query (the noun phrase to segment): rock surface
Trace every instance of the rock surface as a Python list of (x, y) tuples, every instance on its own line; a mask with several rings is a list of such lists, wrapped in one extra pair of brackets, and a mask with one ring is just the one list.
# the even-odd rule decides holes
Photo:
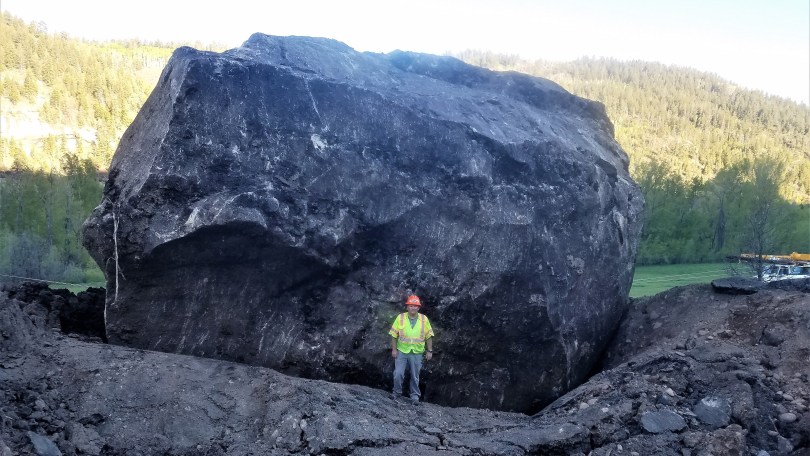
[(677, 413), (671, 410), (663, 409), (665, 410), (656, 410), (643, 413), (640, 418), (640, 422), (645, 431), (655, 434), (665, 432), (680, 431), (687, 427), (684, 418)]
[(711, 284), (714, 290), (719, 293), (734, 294), (742, 294), (746, 295), (755, 293), (764, 287), (764, 283), (754, 279), (738, 277), (730, 277), (713, 280)]
[[(116, 455), (143, 454), (198, 455), (292, 454), (397, 455), (407, 454), (448, 455), (500, 454), (597, 455), (806, 455), (810, 449), (810, 386), (807, 359), (809, 341), (810, 295), (794, 291), (767, 290), (751, 296), (714, 295), (708, 286), (686, 287), (633, 303), (621, 330), (624, 338), (612, 343), (611, 367), (565, 395), (533, 417), (514, 413), (396, 402), (384, 392), (370, 388), (289, 377), (269, 369), (209, 359), (154, 352), (84, 341), (56, 332), (34, 313), (22, 310), (42, 305), (12, 300), (0, 295), (0, 339), (22, 342), (0, 346), (0, 454), (34, 454), (29, 432), (50, 439), (64, 455), (89, 454)], [(730, 423), (706, 423), (694, 412), (706, 398), (720, 398), (730, 406)], [(762, 328), (777, 321), (797, 330), (777, 348), (756, 343)], [(655, 311), (661, 320), (672, 320), (685, 335), (674, 339), (651, 330), (652, 325), (637, 327)], [(645, 429), (646, 416), (681, 417), (683, 425)], [(685, 342), (704, 328), (702, 321), (715, 329), (695, 343)], [(776, 349), (778, 354), (765, 363), (761, 356)], [(669, 404), (659, 404), (662, 395), (669, 398)]]
[(717, 428), (729, 425), (731, 414), (731, 405), (727, 399), (709, 396), (711, 397), (702, 398), (694, 408), (693, 412), (700, 421), (706, 424)]
[(381, 387), (389, 383), (387, 328), (409, 292), (420, 294), (437, 333), (437, 354), (426, 368), (426, 399), (437, 403), (534, 412), (586, 378), (625, 308), (640, 229), (641, 193), (628, 176), (626, 155), (614, 140), (612, 126), (600, 104), (573, 96), (552, 82), (515, 73), (494, 73), (450, 58), (399, 52), (384, 55), (358, 52), (333, 40), (253, 35), (242, 47), (219, 54), (183, 48), (176, 50), (148, 101), (123, 137), (113, 159), (103, 201), (85, 225), (84, 242), (107, 276), (106, 332), (112, 343), (268, 366), (293, 375)]

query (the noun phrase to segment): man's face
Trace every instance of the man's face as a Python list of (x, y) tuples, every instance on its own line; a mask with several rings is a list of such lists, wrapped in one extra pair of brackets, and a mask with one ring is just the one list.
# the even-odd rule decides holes
[(418, 312), (419, 308), (419, 306), (413, 305), (408, 305), (407, 308), (408, 313), (412, 315), (414, 315)]

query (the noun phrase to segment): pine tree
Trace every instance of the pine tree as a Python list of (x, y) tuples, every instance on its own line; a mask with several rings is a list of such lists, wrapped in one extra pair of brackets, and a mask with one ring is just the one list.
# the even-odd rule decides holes
[(28, 100), (32, 102), (36, 100), (38, 93), (38, 84), (35, 76), (33, 72), (27, 70), (25, 74), (24, 82), (22, 88), (22, 95)]

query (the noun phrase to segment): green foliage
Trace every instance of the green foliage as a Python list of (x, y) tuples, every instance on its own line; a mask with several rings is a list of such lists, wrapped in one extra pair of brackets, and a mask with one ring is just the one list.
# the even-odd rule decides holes
[[(42, 24), (28, 24), (4, 12), (0, 29), (0, 90), (4, 117), (14, 118), (16, 124), (23, 123), (40, 133), (19, 133), (12, 129), (4, 131), (0, 143), (0, 274), (70, 282), (101, 281), (104, 276), (81, 245), (79, 235), (81, 225), (101, 198), (101, 189), (97, 169), (107, 169), (118, 139), (142, 105), (174, 47), (145, 45), (136, 42), (120, 43), (98, 43), (76, 40), (63, 35), (49, 35)], [(52, 134), (47, 131), (63, 131), (67, 133)]]
[[(6, 98), (9, 103), (3, 105), (5, 112), (35, 112), (35, 119), (46, 123), (55, 130), (74, 132), (61, 139), (63, 148), (56, 154), (74, 153), (81, 146), (83, 158), (90, 159), (98, 169), (105, 170), (109, 164), (118, 140), (143, 104), (172, 52), (184, 43), (145, 43), (133, 40), (116, 42), (89, 42), (71, 38), (64, 34), (48, 34), (42, 23), (27, 23), (3, 11), (0, 38), (4, 45), (0, 53), (0, 97)], [(42, 138), (18, 137), (12, 131), (3, 133), (6, 139), (18, 141), (27, 152), (23, 163), (0, 161), (0, 171), (23, 167), (38, 170), (62, 172), (59, 168), (60, 159), (49, 151), (42, 151)], [(194, 44), (198, 49), (221, 50), (222, 46)]]
[(101, 185), (98, 181), (96, 169), (89, 160), (82, 161), (74, 156), (66, 156), (64, 167), (66, 175), (21, 169), (4, 175), (0, 181), (0, 275), (14, 276), (76, 283), (98, 278), (98, 268), (79, 242), (81, 224), (101, 198)]
[(29, 71), (25, 71), (25, 77), (24, 82), (22, 88), (22, 94), (28, 101), (34, 102), (38, 94), (38, 85), (34, 75)]
[[(616, 138), (631, 158), (630, 171), (646, 198), (645, 224), (638, 256), (639, 264), (699, 262), (713, 261), (756, 248), (751, 233), (759, 233), (760, 247), (775, 253), (810, 252), (810, 108), (790, 101), (741, 88), (714, 75), (688, 69), (647, 62), (624, 62), (608, 59), (581, 59), (566, 63), (521, 60), (517, 57), (468, 50), (458, 56), (466, 62), (496, 70), (514, 70), (551, 79), (577, 95), (603, 103), (615, 129)], [(764, 168), (774, 168), (765, 178), (758, 178)]]
[[(117, 43), (99, 43), (82, 41), (65, 36), (48, 34), (40, 24), (27, 24), (3, 11), (0, 40), (4, 43), (0, 58), (0, 96), (7, 98), (11, 106), (4, 106), (4, 111), (36, 111), (40, 120), (60, 130), (87, 131), (91, 133), (63, 142), (65, 146), (57, 155), (75, 151), (77, 142), (84, 142), (86, 158), (91, 159), (97, 168), (106, 170), (118, 139), (143, 104), (174, 47), (138, 46), (137, 42)], [(42, 144), (37, 138), (28, 138), (29, 158), (24, 166), (33, 169), (58, 172), (59, 159), (48, 151), (41, 153)], [(13, 169), (22, 166), (14, 163), (1, 162), (0, 171)], [(16, 138), (12, 130), (10, 138), (23, 142), (23, 138)]]
[(637, 297), (653, 295), (676, 286), (703, 283), (708, 283), (716, 279), (726, 277), (733, 274), (728, 263), (704, 263), (702, 264), (688, 264), (641, 266), (636, 267), (633, 283), (630, 292), (630, 297)]
[(810, 205), (793, 203), (786, 200), (780, 192), (789, 174), (783, 163), (765, 157), (741, 162), (722, 170), (710, 181), (703, 183), (697, 181), (685, 182), (677, 175), (655, 165), (639, 167), (637, 180), (646, 198), (645, 224), (638, 256), (639, 264), (675, 263), (713, 261), (741, 253), (785, 253), (810, 251)]

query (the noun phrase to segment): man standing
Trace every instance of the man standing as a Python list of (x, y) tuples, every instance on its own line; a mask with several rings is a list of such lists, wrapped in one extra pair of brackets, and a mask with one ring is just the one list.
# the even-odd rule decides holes
[(415, 295), (410, 295), (406, 302), (407, 312), (401, 314), (396, 317), (389, 332), (391, 336), (391, 355), (395, 361), (393, 393), (395, 397), (401, 397), (403, 390), (403, 384), (406, 368), (410, 371), (409, 393), (411, 401), (418, 402), (420, 397), (419, 378), (423, 355), (427, 346), (426, 360), (431, 360), (433, 351), (433, 343), (432, 338), (434, 334), (429, 321), (427, 317), (419, 312), (421, 305), (420, 299)]

